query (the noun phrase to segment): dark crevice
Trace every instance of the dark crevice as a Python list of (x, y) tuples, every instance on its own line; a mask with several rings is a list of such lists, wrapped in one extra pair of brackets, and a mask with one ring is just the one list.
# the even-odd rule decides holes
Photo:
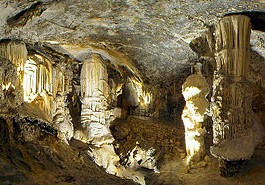
[(45, 5), (41, 2), (37, 2), (35, 3), (29, 7), (25, 9), (11, 17), (7, 19), (7, 24), (11, 27), (21, 27), (25, 26), (28, 21), (34, 16), (39, 16), (47, 9), (46, 5)]
[(249, 17), (251, 22), (252, 28), (254, 30), (265, 31), (265, 12), (259, 11), (244, 11), (242, 12), (236, 12), (225, 14), (225, 16), (236, 15), (244, 15)]

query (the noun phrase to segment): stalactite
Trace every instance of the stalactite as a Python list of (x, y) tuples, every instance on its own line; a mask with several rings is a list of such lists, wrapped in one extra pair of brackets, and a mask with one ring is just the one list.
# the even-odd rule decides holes
[(28, 60), (25, 62), (24, 69), (23, 81), (24, 97), (24, 101), (25, 101), (32, 104), (42, 110), (49, 116), (51, 116), (51, 81), (52, 71), (50, 62), (40, 55), (34, 54), (35, 55), (30, 55)]
[(8, 42), (4, 42), (0, 43), (0, 56), (4, 58), (9, 59), (16, 67), (17, 65), (18, 71), (19, 71), (23, 70), (25, 61), (27, 60), (27, 50), (25, 44), (23, 43), (12, 41)]
[(13, 64), (13, 65), (16, 69), (15, 72), (11, 71), (7, 72), (9, 73), (13, 76), (11, 81), (9, 82), (4, 82), (7, 84), (2, 84), (2, 86), (13, 86), (16, 92), (15, 101), (17, 104), (21, 104), (23, 100), (22, 89), (23, 78), (24, 64), (26, 62), (27, 56), (27, 50), (25, 44), (21, 42), (13, 41), (3, 41), (1, 42), (0, 43), (0, 57), (4, 59), (9, 60), (9, 62)]
[[(217, 53), (215, 54), (216, 64), (217, 67), (214, 74), (213, 93), (211, 107), (213, 122), (213, 141), (214, 145), (211, 149), (212, 155), (228, 160), (233, 160), (246, 159), (250, 158), (257, 143), (252, 143), (252, 137), (256, 137), (252, 130), (253, 124), (253, 113), (251, 109), (251, 92), (250, 83), (246, 80), (248, 74), (250, 58), (250, 37), (251, 27), (249, 18), (242, 15), (232, 15), (223, 18), (216, 27), (216, 49)], [(250, 141), (245, 142), (240, 146), (243, 137), (247, 137)], [(239, 149), (236, 145), (240, 145)]]
[(53, 84), (52, 91), (51, 95), (52, 94), (54, 98), (54, 102), (52, 105), (52, 112), (53, 122), (58, 129), (58, 134), (59, 138), (60, 138), (67, 143), (68, 143), (73, 136), (74, 134), (74, 129), (72, 121), (72, 118), (70, 114), (69, 107), (67, 103), (68, 94), (71, 93), (72, 89), (72, 84), (71, 84), (73, 77), (73, 73), (69, 67), (63, 64), (65, 63), (61, 63), (53, 66), (52, 71), (52, 80)]

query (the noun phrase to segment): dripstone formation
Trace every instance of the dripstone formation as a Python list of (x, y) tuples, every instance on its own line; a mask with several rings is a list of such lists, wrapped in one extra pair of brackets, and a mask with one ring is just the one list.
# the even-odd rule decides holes
[[(79, 0), (60, 1), (56, 0), (2, 0), (0, 6), (0, 184), (25, 185), (40, 184), (97, 184), (104, 185), (137, 184), (146, 185), (169, 184), (213, 184), (217, 182), (221, 185), (230, 183), (241, 184), (264, 184), (265, 168), (261, 165), (264, 161), (265, 91), (265, 3), (261, 0), (209, 0), (139, 1), (99, 0), (95, 1)], [(234, 176), (239, 173), (239, 176), (228, 178), (221, 177)]]

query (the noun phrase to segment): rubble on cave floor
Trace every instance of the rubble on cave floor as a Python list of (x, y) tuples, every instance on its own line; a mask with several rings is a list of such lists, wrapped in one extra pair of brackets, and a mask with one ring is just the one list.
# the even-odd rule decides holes
[[(1, 118), (0, 131), (0, 184), (25, 185), (62, 184), (72, 185), (86, 184), (90, 185), (98, 184), (102, 185), (107, 184), (127, 185), (136, 183), (129, 180), (119, 178), (108, 174), (101, 168), (96, 165), (88, 156), (86, 152), (90, 146), (82, 142), (66, 144), (58, 140), (53, 132), (46, 132), (44, 127), (40, 128), (42, 121), (38, 121), (37, 124), (33, 123), (34, 119), (28, 119), (13, 117), (5, 118)], [(136, 117), (129, 117), (125, 120), (121, 119), (115, 121), (112, 126), (112, 132), (116, 140), (115, 144), (121, 146), (115, 150), (119, 154), (132, 151), (137, 144), (141, 149), (146, 151), (151, 147), (155, 149), (154, 157), (159, 168), (159, 174), (140, 166), (133, 170), (145, 172), (146, 185), (176, 185), (181, 184), (185, 185), (194, 184), (215, 184), (217, 181), (219, 185), (241, 184), (246, 185), (253, 184), (262, 185), (265, 173), (264, 148), (259, 148), (255, 153), (252, 159), (248, 161), (247, 168), (235, 177), (229, 178), (224, 178), (219, 175), (218, 162), (215, 158), (207, 156), (204, 161), (187, 168), (185, 162), (182, 158), (185, 156), (183, 130), (180, 125), (173, 123), (155, 120), (150, 118)], [(30, 131), (30, 135), (26, 134)]]
[(217, 184), (220, 185), (238, 185), (236, 184), (245, 185), (264, 185), (265, 167), (265, 152), (264, 148), (258, 148), (255, 152), (251, 160), (248, 161), (245, 167), (240, 170), (240, 173), (233, 177), (227, 178), (221, 177), (218, 169), (219, 167), (218, 161), (214, 158), (210, 156), (211, 157), (206, 157), (204, 161), (196, 167), (190, 169), (186, 168), (183, 161), (173, 161), (163, 164), (160, 170), (160, 174), (151, 173), (146, 176), (146, 184), (151, 185), (163, 184), (168, 185), (198, 185), (202, 184), (213, 185)]
[(186, 161), (184, 159), (185, 153), (184, 129), (180, 123), (167, 122), (146, 117), (141, 117), (131, 116), (126, 119), (119, 119), (114, 122), (111, 127), (112, 133), (115, 139), (116, 152), (124, 163), (130, 166), (133, 161), (129, 158), (128, 154), (132, 153), (138, 155), (135, 151), (135, 146), (139, 146), (143, 150), (147, 150), (151, 148), (155, 148), (154, 158), (159, 169), (159, 173), (149, 170), (142, 166), (143, 160), (138, 161), (138, 170), (141, 170), (145, 172), (146, 185), (177, 185), (181, 184), (186, 185), (195, 184), (193, 185), (202, 184), (215, 184), (217, 183), (221, 185), (242, 184), (246, 185), (253, 184), (262, 185), (265, 173), (264, 148), (261, 147), (256, 150), (252, 159), (248, 161), (246, 166), (237, 176), (229, 178), (224, 178), (220, 176), (218, 160), (212, 156), (207, 155), (200, 163), (194, 163), (189, 166), (186, 165)]
[[(131, 116), (126, 119), (119, 119), (115, 120), (111, 127), (112, 133), (115, 139), (114, 145), (117, 153), (120, 157), (121, 163), (128, 166), (132, 168), (144, 167), (150, 169), (158, 170), (162, 164), (167, 161), (176, 160), (180, 160), (184, 158), (186, 154), (185, 150), (184, 131), (181, 123), (173, 123), (154, 119), (146, 117), (141, 117)], [(131, 153), (133, 153), (133, 159), (131, 158)], [(136, 165), (131, 164), (136, 162)], [(149, 168), (150, 165), (154, 167)]]

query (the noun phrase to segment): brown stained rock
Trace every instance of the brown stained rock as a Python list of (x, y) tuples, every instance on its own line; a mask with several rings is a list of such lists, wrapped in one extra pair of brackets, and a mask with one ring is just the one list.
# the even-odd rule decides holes
[(39, 16), (43, 13), (42, 12), (46, 10), (45, 4), (39, 1), (35, 3), (34, 4), (18, 13), (13, 16), (8, 18), (7, 20), (7, 24), (11, 27), (21, 27), (25, 26), (28, 21), (34, 16)]
[[(185, 155), (184, 141), (179, 138), (184, 138), (184, 131), (181, 129), (176, 129), (174, 126), (162, 121), (154, 120), (150, 118), (146, 120), (143, 120), (136, 117), (130, 117), (125, 120), (123, 119), (115, 120), (111, 127), (113, 137), (114, 135), (116, 145), (120, 146), (116, 148), (116, 152), (120, 155), (124, 156), (135, 147), (137, 142), (142, 149), (147, 150), (153, 147), (155, 150), (155, 157), (159, 162), (164, 160), (164, 158), (171, 159), (175, 158), (176, 159), (180, 159), (180, 155)], [(130, 130), (129, 134), (124, 134), (122, 130)]]

